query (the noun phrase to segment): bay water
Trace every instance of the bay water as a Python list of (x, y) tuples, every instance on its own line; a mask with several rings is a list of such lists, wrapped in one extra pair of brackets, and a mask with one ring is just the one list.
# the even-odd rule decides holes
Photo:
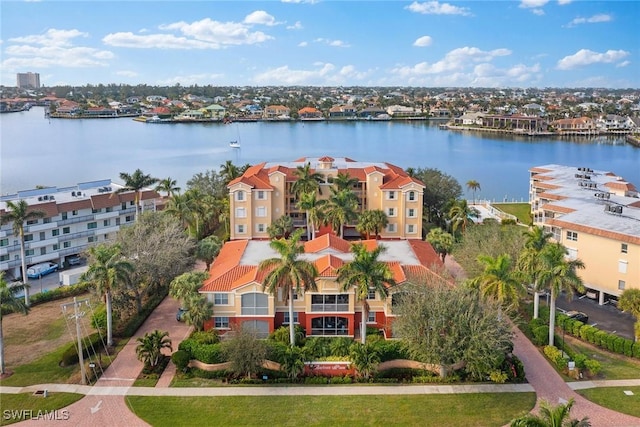
[[(436, 168), (456, 178), (469, 198), (473, 197), (464, 184), (471, 179), (480, 183), (481, 190), (476, 192), (476, 197), (497, 201), (526, 201), (528, 197), (528, 170), (533, 167), (552, 163), (586, 167), (613, 172), (640, 187), (640, 149), (626, 143), (623, 138), (600, 137), (550, 138), (512, 136), (441, 130), (436, 121), (262, 122), (163, 124), (144, 124), (128, 118), (108, 119), (45, 119), (43, 107), (35, 107), (28, 111), (0, 115), (0, 194), (10, 194), (40, 185), (63, 187), (87, 181), (110, 179), (118, 183), (120, 171), (130, 173), (139, 168), (145, 173), (161, 179), (172, 177), (184, 190), (187, 181), (196, 173), (219, 169), (228, 159), (238, 165), (266, 162), (287, 162), (303, 157), (347, 157), (359, 161), (388, 162), (404, 168)], [(239, 140), (241, 148), (228, 147), (231, 140)]]

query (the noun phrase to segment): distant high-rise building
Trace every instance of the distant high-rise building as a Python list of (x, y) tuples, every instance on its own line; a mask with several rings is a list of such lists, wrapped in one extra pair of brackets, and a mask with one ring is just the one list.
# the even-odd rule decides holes
[(35, 89), (40, 88), (40, 77), (38, 73), (27, 72), (29, 73), (17, 73), (17, 88), (28, 88)]

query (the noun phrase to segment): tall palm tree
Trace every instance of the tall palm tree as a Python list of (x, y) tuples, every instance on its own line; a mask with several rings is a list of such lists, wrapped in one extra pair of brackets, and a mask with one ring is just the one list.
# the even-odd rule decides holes
[(525, 243), (524, 248), (519, 257), (516, 265), (533, 285), (534, 297), (534, 310), (533, 317), (537, 319), (539, 316), (539, 308), (540, 290), (538, 287), (539, 278), (538, 278), (541, 268), (541, 261), (540, 254), (549, 243), (549, 239), (554, 235), (544, 231), (543, 227), (538, 226), (534, 226), (524, 232), (525, 238)]
[(440, 228), (432, 228), (429, 232), (425, 240), (431, 244), (434, 249), (441, 257), (444, 264), (447, 254), (451, 253), (454, 245), (454, 240), (452, 235), (446, 232)]
[(6, 201), (7, 211), (0, 219), (0, 223), (5, 224), (11, 222), (13, 223), (13, 233), (19, 236), (21, 256), (22, 281), (24, 284), (24, 301), (27, 308), (30, 304), (29, 297), (29, 291), (26, 262), (25, 235), (24, 224), (28, 221), (34, 219), (43, 218), (46, 214), (42, 211), (29, 209), (28, 203), (24, 200), (20, 200), (16, 202)]
[(576, 419), (570, 419), (570, 411), (574, 403), (574, 399), (572, 398), (566, 403), (555, 406), (545, 401), (540, 404), (540, 415), (527, 414), (514, 420), (509, 424), (512, 427), (588, 427), (592, 426), (587, 416), (580, 420)]
[(174, 195), (179, 193), (181, 189), (177, 185), (177, 181), (172, 179), (173, 178), (169, 177), (159, 181), (155, 188), (156, 191), (161, 192), (166, 192), (167, 197), (173, 197)]
[(555, 320), (555, 303), (559, 293), (564, 290), (569, 295), (573, 295), (574, 289), (583, 289), (582, 281), (575, 270), (584, 268), (584, 264), (580, 259), (568, 260), (566, 257), (568, 253), (567, 249), (560, 243), (552, 243), (545, 247), (541, 253), (542, 269), (539, 276), (540, 284), (546, 288), (550, 289), (549, 346), (554, 346)]
[(509, 309), (518, 306), (520, 295), (524, 292), (524, 288), (520, 279), (520, 273), (513, 269), (512, 262), (510, 256), (506, 254), (502, 254), (495, 258), (485, 255), (478, 256), (477, 261), (484, 266), (484, 270), (481, 274), (470, 281), (471, 285), (477, 287), (484, 298), (488, 298), (496, 300), (499, 304), (500, 310), (504, 307)]
[(475, 192), (481, 190), (481, 187), (479, 182), (475, 180), (468, 180), (466, 184), (468, 190), (471, 190), (473, 193), (473, 204), (475, 204)]
[(158, 365), (162, 356), (162, 349), (167, 348), (172, 351), (172, 343), (168, 332), (155, 329), (153, 332), (148, 332), (142, 337), (138, 337), (137, 340), (138, 344), (136, 348), (136, 354), (139, 360), (143, 362), (147, 366), (152, 368)]
[(173, 216), (179, 220), (189, 231), (191, 235), (192, 227), (195, 223), (195, 200), (191, 197), (190, 192), (192, 190), (189, 190), (183, 194), (177, 194), (169, 199), (163, 211), (164, 212)]
[(459, 228), (463, 234), (464, 233), (469, 223), (470, 218), (478, 217), (478, 212), (473, 208), (469, 206), (466, 200), (462, 199), (455, 202), (449, 211), (449, 218), (452, 222), (452, 230), (454, 234)]
[(186, 307), (186, 301), (190, 296), (198, 294), (198, 290), (202, 285), (204, 281), (208, 278), (208, 272), (195, 271), (197, 272), (186, 272), (176, 277), (170, 282), (169, 289), (169, 295), (173, 298), (179, 300), (181, 303), (181, 307)]
[(356, 228), (358, 232), (366, 234), (368, 240), (372, 233), (377, 240), (380, 233), (388, 224), (388, 218), (385, 212), (379, 209), (367, 210), (361, 214)]
[(312, 171), (310, 163), (307, 163), (303, 166), (298, 166), (293, 173), (296, 179), (291, 186), (291, 191), (296, 197), (300, 198), (302, 194), (317, 192), (319, 189), (321, 182), (324, 182), (324, 178), (320, 173)]
[(318, 193), (314, 191), (309, 193), (304, 193), (300, 195), (297, 205), (298, 209), (304, 210), (306, 219), (307, 231), (307, 239), (309, 240), (315, 238), (315, 228), (321, 224), (323, 213), (323, 208), (326, 203), (326, 200), (316, 198)]
[(220, 176), (222, 177), (225, 184), (226, 185), (233, 180), (241, 176), (242, 174), (240, 170), (231, 160), (227, 160), (225, 163), (220, 165)]
[(387, 286), (392, 286), (396, 285), (392, 272), (387, 264), (377, 259), (387, 248), (379, 245), (371, 251), (367, 251), (367, 247), (360, 243), (357, 243), (351, 246), (351, 251), (354, 256), (353, 260), (338, 268), (337, 273), (337, 281), (342, 284), (342, 290), (345, 291), (354, 288), (356, 300), (362, 301), (363, 304), (361, 316), (361, 340), (363, 344), (366, 342), (366, 325), (368, 306), (366, 301), (370, 291), (373, 290), (381, 299), (385, 299), (388, 295)]
[(325, 215), (325, 219), (326, 223), (330, 224), (335, 233), (341, 237), (344, 235), (344, 225), (349, 223), (357, 219), (357, 200), (354, 193), (349, 189), (337, 191), (333, 188), (331, 188), (331, 193), (332, 193), (326, 206)]
[(131, 191), (135, 192), (134, 200), (136, 208), (136, 221), (138, 218), (138, 214), (141, 195), (142, 190), (158, 182), (158, 178), (151, 177), (151, 175), (145, 174), (139, 169), (137, 169), (131, 174), (121, 172), (120, 177), (125, 183), (124, 187), (118, 190), (117, 193)]
[(303, 231), (299, 229), (292, 233), (289, 239), (278, 239), (270, 241), (270, 246), (281, 256), (264, 260), (259, 264), (259, 271), (268, 271), (263, 286), (271, 295), (277, 295), (280, 288), (289, 305), (289, 313), (290, 343), (293, 348), (295, 344), (295, 330), (293, 308), (294, 292), (299, 293), (303, 287), (309, 291), (317, 290), (316, 280), (318, 272), (314, 264), (299, 257), (304, 253), (304, 246), (299, 243)]
[(213, 315), (213, 304), (207, 300), (207, 298), (197, 292), (191, 295), (186, 298), (185, 306), (186, 310), (185, 319), (186, 323), (193, 326), (198, 331), (203, 330), (205, 321), (209, 320)]
[(0, 272), (0, 375), (5, 374), (5, 356), (3, 335), (2, 314), (5, 310), (10, 310), (14, 312), (20, 312), (26, 315), (28, 313), (29, 307), (23, 302), (21, 298), (17, 298), (15, 294), (21, 287), (9, 287), (4, 278), (4, 272)]
[(103, 245), (93, 246), (88, 249), (90, 264), (88, 269), (82, 276), (82, 281), (89, 281), (93, 283), (98, 293), (104, 296), (106, 305), (107, 317), (107, 345), (113, 346), (112, 327), (112, 303), (111, 298), (113, 290), (129, 281), (129, 276), (134, 270), (133, 264), (124, 258), (121, 253), (121, 249), (119, 245), (114, 245), (110, 246), (102, 244)]
[(333, 178), (333, 183), (338, 191), (347, 189), (352, 190), (354, 186), (358, 184), (359, 180), (356, 178), (351, 177), (348, 173), (339, 172), (336, 177)]

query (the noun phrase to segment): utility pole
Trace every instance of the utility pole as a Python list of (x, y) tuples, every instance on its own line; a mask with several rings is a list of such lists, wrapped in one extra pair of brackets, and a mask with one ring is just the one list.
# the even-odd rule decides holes
[(80, 318), (84, 316), (84, 312), (80, 312), (79, 309), (80, 305), (89, 301), (87, 299), (78, 301), (75, 296), (72, 303), (63, 304), (62, 308), (65, 313), (68, 307), (73, 305), (74, 313), (69, 317), (75, 319), (76, 327), (77, 341), (79, 361), (81, 373), (81, 384), (86, 386), (87, 382), (87, 377), (84, 364), (84, 358), (83, 353), (81, 333)]

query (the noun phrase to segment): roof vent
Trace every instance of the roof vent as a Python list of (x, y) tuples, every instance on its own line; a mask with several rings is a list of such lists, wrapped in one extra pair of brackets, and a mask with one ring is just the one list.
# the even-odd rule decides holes
[(76, 192), (74, 191), (73, 190), (71, 194), (74, 198), (76, 196)]

